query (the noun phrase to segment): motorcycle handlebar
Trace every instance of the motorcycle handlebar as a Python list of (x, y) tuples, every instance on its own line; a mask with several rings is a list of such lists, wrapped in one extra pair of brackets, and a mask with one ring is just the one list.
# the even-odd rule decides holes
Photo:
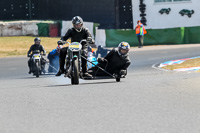
[(59, 45), (63, 45), (67, 43), (66, 41), (60, 40), (56, 43)]
[(80, 41), (80, 44), (85, 43), (87, 43), (87, 41), (88, 40), (84, 39)]
[[(82, 39), (80, 42), (80, 44), (93, 43), (93, 41), (92, 40)], [(61, 40), (60, 40), (56, 43), (59, 45), (63, 45), (69, 43), (69, 42)]]

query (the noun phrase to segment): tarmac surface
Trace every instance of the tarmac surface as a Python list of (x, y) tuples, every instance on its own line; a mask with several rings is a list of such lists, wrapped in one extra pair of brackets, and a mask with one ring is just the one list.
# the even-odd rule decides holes
[(4, 58), (0, 58), (0, 133), (66, 133), (64, 132), (73, 133), (134, 133), (196, 133), (200, 133), (200, 81), (200, 77), (199, 73), (191, 72), (175, 72), (165, 71), (153, 68), (152, 66), (170, 60), (181, 59), (200, 55), (200, 44), (193, 44), (191, 45), (155, 46), (147, 46), (143, 48), (132, 48), (130, 54), (132, 63), (128, 70), (128, 74), (126, 78), (121, 80), (121, 82), (117, 82), (113, 79), (89, 80), (80, 80), (80, 85), (71, 85), (70, 80), (62, 76), (56, 77), (53, 75), (42, 75), (38, 78), (28, 74), (27, 57)]

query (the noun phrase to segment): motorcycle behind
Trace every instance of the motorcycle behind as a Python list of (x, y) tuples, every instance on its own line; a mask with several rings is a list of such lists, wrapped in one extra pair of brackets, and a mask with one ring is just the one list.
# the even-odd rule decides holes
[(41, 75), (42, 67), (41, 68), (42, 60), (42, 55), (41, 55), (39, 50), (35, 50), (34, 52), (33, 50), (32, 59), (33, 62), (32, 67), (33, 75), (36, 75), (34, 76), (39, 77), (40, 73)]

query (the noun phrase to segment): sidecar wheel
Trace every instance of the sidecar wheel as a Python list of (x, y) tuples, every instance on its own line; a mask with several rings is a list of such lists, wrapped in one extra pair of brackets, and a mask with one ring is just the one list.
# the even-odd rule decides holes
[(116, 77), (116, 82), (120, 82), (120, 77)]

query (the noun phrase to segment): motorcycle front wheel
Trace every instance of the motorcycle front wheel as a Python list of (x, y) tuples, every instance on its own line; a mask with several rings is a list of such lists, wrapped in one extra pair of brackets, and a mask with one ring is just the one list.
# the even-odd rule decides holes
[(36, 62), (35, 67), (35, 73), (36, 77), (39, 77), (39, 62)]
[(78, 59), (76, 59), (73, 61), (72, 68), (71, 80), (71, 84), (75, 85), (73, 84), (79, 84), (79, 64)]

